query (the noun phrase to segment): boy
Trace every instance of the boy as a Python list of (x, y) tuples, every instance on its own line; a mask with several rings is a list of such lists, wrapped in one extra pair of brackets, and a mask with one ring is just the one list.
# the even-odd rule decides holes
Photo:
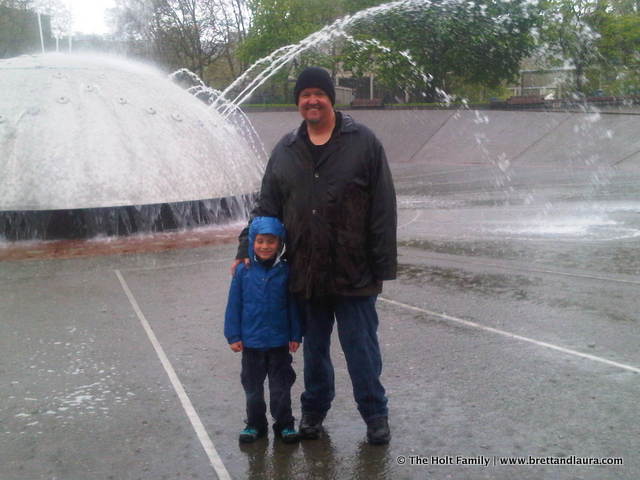
[(232, 279), (226, 311), (224, 333), (233, 352), (242, 352), (242, 365), (241, 380), (246, 395), (247, 427), (239, 433), (239, 442), (250, 443), (267, 434), (268, 428), (264, 395), (264, 380), (268, 375), (270, 395), (270, 409), (274, 422), (273, 427), (275, 435), (287, 443), (296, 442), (299, 437), (294, 427), (294, 419), (292, 415), (290, 389), (297, 377), (291, 365), (292, 359), (290, 352), (296, 352), (301, 342), (301, 330), (296, 302), (288, 291), (289, 266), (281, 257), (284, 252), (285, 228), (276, 217), (255, 217), (249, 230), (249, 265), (239, 264)]

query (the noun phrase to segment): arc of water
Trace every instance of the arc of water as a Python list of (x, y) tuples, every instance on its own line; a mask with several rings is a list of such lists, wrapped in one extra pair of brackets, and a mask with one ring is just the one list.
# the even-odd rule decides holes
[(331, 29), (329, 25), (307, 37), (297, 44), (284, 46), (278, 49), (268, 56), (254, 63), (246, 72), (223, 91), (222, 97), (226, 99), (226, 94), (231, 91), (237, 86), (242, 85), (245, 80), (256, 70), (262, 65), (267, 64), (267, 67), (256, 75), (240, 93), (230, 102), (226, 104), (221, 112), (225, 117), (231, 111), (246, 100), (257, 88), (274, 75), (283, 67), (296, 57), (308, 49), (321, 43), (332, 37), (332, 31), (328, 36), (324, 34)]
[[(348, 34), (344, 34), (345, 39), (357, 46), (362, 48), (366, 48), (370, 46), (382, 52), (387, 53), (392, 50), (376, 39), (360, 40)], [(424, 72), (421, 67), (417, 65), (417, 64), (408, 51), (404, 50), (397, 53), (406, 60), (420, 77), (425, 84), (430, 83), (433, 79), (432, 75)]]
[[(225, 118), (251, 95), (255, 90), (284, 66), (298, 54), (299, 50), (296, 45), (291, 45), (278, 49), (275, 53), (285, 52), (279, 57), (273, 54), (266, 58), (264, 63), (270, 61), (269, 66), (261, 72), (231, 101), (226, 103), (220, 112)], [(226, 89), (221, 96), (221, 99), (226, 98), (225, 92), (229, 89)], [(251, 71), (256, 70), (252, 66)], [(253, 65), (256, 67), (259, 65)]]
[[(246, 138), (250, 146), (258, 158), (263, 159), (267, 159), (267, 154), (257, 132), (246, 114), (236, 105), (225, 103), (224, 106), (228, 112), (224, 118), (248, 133)], [(212, 104), (218, 104), (223, 97), (222, 92), (216, 89), (206, 86), (205, 82), (195, 73), (186, 68), (181, 68), (168, 75), (169, 80), (175, 83), (179, 82), (179, 76), (187, 76), (194, 84), (185, 91), (195, 96), (202, 92), (206, 93), (213, 99)], [(236, 115), (235, 119), (228, 119), (232, 115)]]
[[(222, 116), (227, 116), (239, 105), (243, 103), (254, 91), (297, 56), (311, 48), (345, 35), (347, 28), (364, 19), (383, 13), (413, 5), (431, 4), (431, 0), (398, 0), (359, 11), (352, 15), (348, 15), (337, 20), (333, 23), (313, 33), (298, 43), (281, 47), (268, 56), (261, 59), (256, 62), (222, 92), (219, 102), (215, 102), (212, 106), (221, 110)], [(229, 95), (233, 91), (248, 81), (248, 84), (230, 102), (220, 105)], [(248, 80), (255, 71), (266, 63), (267, 67), (255, 76), (252, 80)]]

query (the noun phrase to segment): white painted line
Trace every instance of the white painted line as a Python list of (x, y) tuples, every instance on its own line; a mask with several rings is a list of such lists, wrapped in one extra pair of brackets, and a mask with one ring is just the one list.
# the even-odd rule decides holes
[(176, 373), (151, 327), (140, 308), (119, 269), (114, 271), (119, 280), (123, 289), (129, 300), (161, 362), (182, 405), (217, 475), (220, 480), (230, 480), (231, 478), (205, 429), (203, 424), (184, 389)]
[(131, 272), (152, 271), (165, 269), (178, 268), (192, 267), (207, 264), (224, 263), (226, 262), (230, 264), (229, 259), (225, 257), (220, 259), (210, 259), (193, 262), (176, 263), (161, 265), (134, 267), (121, 268), (120, 271)]
[(604, 358), (580, 352), (563, 347), (529, 338), (491, 327), (486, 326), (442, 313), (431, 311), (389, 299), (382, 297), (377, 297), (381, 300), (387, 303), (411, 310), (437, 317), (448, 321), (458, 323), (470, 327), (498, 334), (510, 338), (530, 343), (539, 346), (555, 350), (567, 354), (583, 358), (602, 363), (636, 373), (640, 373), (640, 368), (605, 359)]
[(469, 170), (467, 166), (462, 168), (455, 168), (447, 170), (435, 170), (431, 172), (419, 174), (402, 176), (393, 176), (394, 182), (397, 181), (410, 180), (414, 180), (418, 178), (422, 178), (443, 175), (460, 172), (466, 172)]
[(421, 216), (422, 210), (418, 210), (413, 218), (408, 222), (404, 224), (397, 227), (397, 229), (401, 229), (413, 223), (418, 220), (419, 217)]

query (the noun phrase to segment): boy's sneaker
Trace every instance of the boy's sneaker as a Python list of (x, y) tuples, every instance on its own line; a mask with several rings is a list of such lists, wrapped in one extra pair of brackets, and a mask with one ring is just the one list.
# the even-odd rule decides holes
[(297, 442), (300, 438), (299, 433), (295, 430), (291, 428), (286, 428), (275, 434), (285, 443), (293, 443)]
[(323, 429), (322, 424), (324, 417), (309, 413), (303, 413), (300, 421), (299, 428), (299, 434), (300, 438), (305, 439), (318, 439), (321, 434)]
[(239, 433), (239, 443), (250, 443), (254, 442), (258, 439), (266, 435), (266, 429), (259, 430), (251, 427), (247, 427)]
[(370, 444), (375, 445), (384, 445), (388, 444), (391, 438), (391, 435), (388, 423), (388, 419), (385, 415), (384, 417), (377, 417), (367, 422), (367, 439)]

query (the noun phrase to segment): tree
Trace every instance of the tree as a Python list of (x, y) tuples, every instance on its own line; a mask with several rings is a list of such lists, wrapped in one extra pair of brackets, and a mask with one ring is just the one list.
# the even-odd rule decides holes
[(115, 36), (128, 42), (139, 55), (152, 57), (154, 61), (173, 69), (185, 67), (203, 77), (206, 68), (215, 62), (225, 58), (234, 71), (232, 46), (245, 36), (248, 23), (247, 10), (242, 0), (117, 0), (115, 8), (110, 11), (111, 23), (115, 31)]
[(240, 49), (240, 53), (247, 61), (251, 62), (266, 56), (275, 50), (286, 45), (294, 44), (326, 25), (332, 23), (339, 15), (340, 10), (337, 3), (332, 2), (328, 3), (324, 0), (252, 0), (249, 5), (253, 19), (252, 27)]
[[(246, 72), (247, 81), (239, 84), (235, 91), (227, 93), (229, 99), (234, 98), (247, 84), (251, 85), (260, 80), (264, 74), (271, 80), (263, 91), (263, 95), (272, 101), (290, 101), (290, 88), (288, 79), (292, 70), (298, 68), (310, 54), (309, 50), (303, 55), (295, 54), (289, 59), (288, 54), (296, 50), (289, 48), (325, 26), (332, 23), (343, 12), (340, 2), (327, 2), (323, 0), (251, 0), (249, 4), (253, 22), (244, 41), (239, 47), (239, 56), (245, 64), (253, 64), (250, 72)], [(324, 64), (335, 71), (335, 61), (331, 56), (314, 51), (309, 61), (319, 65)], [(274, 71), (269, 70), (272, 65), (279, 66)], [(254, 64), (257, 60), (262, 60), (261, 64)]]
[(56, 41), (65, 36), (71, 35), (72, 23), (72, 14), (66, 6), (61, 0), (31, 0), (31, 8), (42, 14), (48, 15), (51, 19), (51, 32)]
[(600, 78), (604, 77), (607, 89), (619, 94), (640, 93), (640, 16), (637, 3), (628, 2), (612, 2), (599, 10), (596, 22), (600, 36), (597, 41), (597, 46), (600, 57), (601, 71)]
[[(317, 0), (254, 0), (251, 7), (255, 15), (253, 27), (241, 49), (242, 53), (252, 60), (264, 57), (279, 48), (287, 52), (285, 46), (312, 39), (321, 45), (323, 36), (332, 38), (331, 43), (318, 47), (311, 58), (314, 62), (335, 71), (339, 68), (351, 70), (355, 75), (375, 74), (377, 81), (391, 90), (411, 91), (416, 95), (420, 92), (433, 99), (455, 82), (478, 82), (493, 86), (517, 74), (520, 60), (533, 48), (533, 39), (530, 31), (536, 22), (533, 8), (524, 0), (480, 0), (476, 2), (414, 1), (396, 2), (364, 11), (360, 10), (383, 3), (375, 0), (344, 0), (327, 5)], [(339, 19), (333, 27), (325, 27), (338, 17), (356, 13), (343, 22)]]
[[(35, 52), (41, 50), (37, 14), (34, 8), (34, 4), (32, 0), (0, 0), (0, 58), (7, 58), (22, 54)], [(51, 37), (51, 17), (45, 13), (41, 19), (43, 29), (43, 33), (46, 43)]]
[(640, 66), (640, 13), (636, 12), (621, 12), (608, 8), (600, 13), (598, 22), (600, 37), (597, 43), (599, 51), (604, 59), (613, 64), (632, 66), (636, 67)]
[(475, 2), (412, 2), (365, 20), (353, 29), (355, 41), (345, 52), (344, 59), (345, 66), (357, 72), (372, 72), (382, 82), (390, 88), (394, 86), (431, 101), (440, 99), (443, 91), (449, 91), (457, 84), (481, 84), (490, 88), (498, 86), (502, 81), (513, 78), (518, 74), (520, 62), (533, 48), (534, 43), (531, 31), (537, 22), (534, 8), (526, 1), (480, 0)]
[(137, 0), (115, 0), (115, 7), (107, 10), (106, 15), (107, 23), (115, 38), (124, 43), (127, 54), (149, 58), (154, 58), (155, 43), (153, 33), (151, 26), (154, 13), (151, 1)]
[(553, 65), (569, 63), (575, 70), (576, 91), (584, 93), (585, 75), (588, 68), (598, 63), (600, 59), (597, 44), (600, 35), (593, 26), (597, 17), (597, 12), (601, 5), (595, 0), (542, 0), (540, 4), (542, 20), (540, 31), (541, 46), (547, 60)]

